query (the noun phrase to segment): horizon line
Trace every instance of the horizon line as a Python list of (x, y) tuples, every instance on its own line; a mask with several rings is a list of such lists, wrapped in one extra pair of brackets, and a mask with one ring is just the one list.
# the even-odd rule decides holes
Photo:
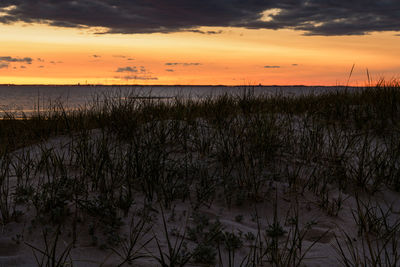
[(374, 85), (367, 86), (367, 85), (362, 86), (342, 85), (314, 85), (294, 84), (290, 85), (274, 84), (266, 85), (262, 84), (254, 85), (235, 85), (213, 84), (206, 85), (190, 84), (192, 85), (178, 84), (171, 85), (165, 84), (166, 85), (160, 84), (152, 84), (148, 85), (138, 84), (82, 84), (78, 83), (72, 84), (20, 84), (8, 83), (10, 84), (4, 83), (6, 84), (0, 84), (0, 86), (75, 86), (79, 87), (92, 86), (113, 86), (130, 87), (128, 86), (137, 87), (191, 87), (189, 86), (198, 87), (355, 87), (355, 88), (359, 87), (363, 88), (364, 87), (374, 87)]

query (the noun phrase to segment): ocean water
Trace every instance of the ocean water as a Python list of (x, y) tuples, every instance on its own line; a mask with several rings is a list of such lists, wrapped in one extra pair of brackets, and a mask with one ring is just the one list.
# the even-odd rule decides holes
[(73, 109), (85, 106), (96, 99), (100, 99), (105, 95), (113, 97), (124, 97), (132, 94), (144, 97), (171, 98), (175, 97), (190, 98), (198, 98), (228, 94), (235, 94), (237, 95), (249, 90), (256, 95), (272, 95), (276, 94), (291, 95), (298, 95), (314, 93), (317, 94), (332, 91), (343, 90), (345, 87), (329, 87), (315, 86), (311, 87), (303, 86), (45, 86), (41, 85), (29, 86), (5, 85), (0, 85), (0, 115), (7, 113), (12, 113), (16, 116), (20, 116), (23, 112), (27, 115), (39, 110), (44, 111), (51, 105), (58, 103), (62, 103), (63, 107), (67, 109)]

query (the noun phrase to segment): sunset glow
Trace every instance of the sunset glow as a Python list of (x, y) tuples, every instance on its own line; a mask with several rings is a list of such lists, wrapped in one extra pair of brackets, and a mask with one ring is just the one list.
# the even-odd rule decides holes
[[(396, 78), (400, 70), (400, 38), (395, 31), (372, 32), (362, 35), (338, 35), (331, 36), (307, 35), (305, 31), (290, 29), (247, 29), (243, 27), (199, 27), (193, 31), (178, 31), (167, 33), (114, 33), (98, 34), (105, 29), (97, 27), (59, 27), (38, 23), (15, 22), (6, 24), (0, 24), (0, 58), (0, 83), (7, 84), (154, 84), (208, 85), (206, 84), (244, 85), (295, 85), (299, 84), (314, 85), (330, 85), (345, 84), (353, 64), (356, 66), (350, 82), (354, 85), (365, 85), (367, 79), (367, 68), (373, 80)], [(267, 23), (280, 10), (273, 10), (263, 13), (262, 21)], [(22, 59), (31, 58), (29, 62)]]

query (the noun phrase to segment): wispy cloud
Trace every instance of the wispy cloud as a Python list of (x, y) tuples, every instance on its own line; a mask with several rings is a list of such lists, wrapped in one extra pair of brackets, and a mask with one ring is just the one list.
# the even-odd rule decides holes
[(116, 77), (114, 78), (121, 79), (119, 78), (126, 80), (158, 80), (158, 78), (156, 77), (148, 76), (132, 75), (129, 75), (121, 77)]
[(145, 67), (143, 66), (138, 66), (140, 67), (134, 66), (128, 66), (124, 67), (120, 67), (114, 72), (122, 73), (122, 72), (139, 73), (143, 74), (145, 73), (149, 73)]
[(153, 74), (147, 70), (145, 66), (127, 66), (125, 67), (120, 67), (114, 72), (118, 73), (122, 73), (127, 74), (129, 75), (119, 76), (121, 77), (116, 76), (115, 78), (119, 79), (128, 80), (158, 80), (158, 78), (151, 75)]
[(7, 63), (0, 63), (0, 69), (7, 68), (9, 67), (9, 64)]
[(165, 69), (165, 71), (170, 72), (174, 72), (174, 69)]
[(273, 65), (267, 65), (263, 67), (269, 69), (274, 69), (281, 68), (281, 66)]
[(3, 56), (1, 57), (0, 58), (0, 63), (1, 61), (6, 62), (21, 62), (19, 63), (23, 62), (29, 64), (31, 64), (33, 60), (33, 59), (29, 57), (19, 58), (7, 56)]
[(122, 55), (113, 55), (114, 58), (120, 58), (125, 59), (129, 61), (132, 61), (136, 59), (133, 58), (128, 56)]
[(222, 34), (223, 32), (222, 30), (216, 31), (204, 31), (196, 29), (192, 30), (187, 30), (187, 32), (190, 32), (202, 34), (211, 35)]
[(94, 54), (96, 55), (92, 55), (92, 57), (97, 58), (102, 58), (100, 57), (102, 56), (98, 55)]
[(173, 62), (169, 62), (164, 64), (167, 66), (179, 66), (177, 65), (186, 66), (198, 66), (203, 64), (195, 62), (193, 63), (185, 63)]
[(137, 73), (138, 71), (137, 67), (136, 66), (132, 67), (129, 66), (125, 67), (120, 67), (115, 71), (118, 72), (132, 72)]

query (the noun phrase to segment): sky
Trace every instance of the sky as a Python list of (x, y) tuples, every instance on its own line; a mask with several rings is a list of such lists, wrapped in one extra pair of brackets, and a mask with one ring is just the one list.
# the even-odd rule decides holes
[[(201, 85), (344, 85), (348, 84), (363, 86), (380, 79), (392, 80), (400, 76), (400, 0), (250, 0), (246, 1), (230, 0), (59, 0), (1, 0), (0, 5), (0, 84), (86, 84)], [(354, 72), (348, 78), (354, 64)]]

